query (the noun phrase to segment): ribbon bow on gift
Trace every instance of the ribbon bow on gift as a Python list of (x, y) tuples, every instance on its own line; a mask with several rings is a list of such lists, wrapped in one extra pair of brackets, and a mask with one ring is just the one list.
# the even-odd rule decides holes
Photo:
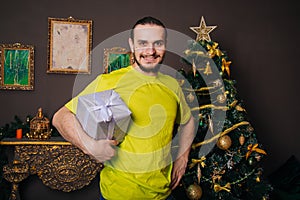
[(115, 124), (115, 122), (113, 119), (113, 113), (111, 109), (109, 108), (113, 106), (113, 103), (111, 99), (107, 100), (109, 101), (105, 103), (100, 99), (98, 99), (98, 102), (102, 102), (104, 104), (92, 106), (88, 109), (91, 112), (95, 112), (95, 113), (97, 116), (97, 118), (102, 119), (103, 122), (108, 123), (109, 123), (108, 126), (107, 135), (107, 139), (112, 139), (113, 135), (114, 128)]
[(113, 97), (114, 93), (112, 93), (112, 95), (108, 98), (105, 100), (101, 99), (104, 97), (94, 96), (96, 104), (95, 105), (90, 107), (89, 110), (91, 112), (95, 112), (98, 118), (103, 120), (103, 122), (107, 122), (106, 123), (111, 121), (113, 117), (113, 113), (110, 107), (114, 106), (114, 104), (112, 100), (114, 96)]
[(109, 104), (104, 104), (106, 105), (93, 106), (89, 108), (89, 112), (90, 111), (92, 112), (97, 111), (97, 117), (98, 115), (100, 119), (101, 118), (104, 122), (110, 122), (112, 120), (113, 114), (110, 108), (111, 105)]
[(122, 100), (118, 93), (113, 90), (104, 90), (106, 91), (97, 92), (89, 94), (78, 96), (78, 103), (76, 112), (76, 116), (82, 126), (83, 129), (88, 135), (97, 140), (102, 139), (116, 139), (120, 142), (124, 137), (126, 133), (130, 123), (130, 117), (131, 113), (127, 106)]

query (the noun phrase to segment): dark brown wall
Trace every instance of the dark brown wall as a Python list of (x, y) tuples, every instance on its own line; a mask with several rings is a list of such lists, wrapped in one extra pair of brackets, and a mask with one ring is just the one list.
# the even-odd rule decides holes
[[(300, 107), (298, 74), (300, 73), (298, 61), (300, 28), (298, 11), (300, 7), (289, 1), (270, 0), (262, 1), (248, 1), (232, 0), (228, 1), (216, 0), (209, 1), (189, 0), (182, 1), (178, 0), (169, 1), (155, 0), (150, 1), (130, 0), (125, 1), (97, 0), (74, 1), (68, 0), (17, 0), (2, 2), (0, 10), (0, 43), (13, 43), (32, 44), (35, 48), (35, 91), (14, 91), (0, 90), (1, 101), (0, 108), (0, 125), (11, 122), (15, 114), (24, 119), (26, 115), (34, 115), (38, 107), (42, 107), (50, 119), (56, 110), (71, 98), (75, 75), (47, 74), (47, 48), (48, 40), (47, 17), (65, 18), (72, 16), (78, 19), (93, 19), (93, 47), (115, 34), (129, 29), (136, 20), (146, 15), (152, 15), (162, 20), (167, 27), (188, 35), (193, 38), (197, 37), (188, 27), (199, 25), (200, 17), (205, 16), (207, 25), (217, 25), (218, 27), (211, 35), (212, 39), (220, 44), (221, 49), (227, 51), (232, 63), (232, 77), (237, 80), (237, 86), (240, 96), (245, 101), (247, 110), (260, 142), (269, 153), (264, 162), (267, 175), (272, 172), (294, 153), (299, 159), (299, 135), (298, 124)], [(178, 60), (169, 60), (171, 64), (179, 66)], [(94, 73), (103, 69), (93, 69)]]

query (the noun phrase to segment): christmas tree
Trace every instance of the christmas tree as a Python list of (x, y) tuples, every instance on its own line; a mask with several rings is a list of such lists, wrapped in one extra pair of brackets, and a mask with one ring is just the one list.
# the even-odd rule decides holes
[(183, 176), (181, 188), (184, 194), (180, 193), (179, 199), (189, 199), (193, 200), (204, 199), (214, 199), (231, 200), (240, 199), (245, 200), (268, 199), (272, 187), (263, 178), (263, 170), (259, 163), (266, 153), (261, 144), (259, 144), (254, 130), (247, 115), (243, 102), (238, 96), (236, 86), (236, 81), (231, 78), (230, 73), (230, 62), (227, 53), (220, 49), (218, 43), (211, 41), (209, 34), (217, 26), (207, 26), (202, 16), (199, 27), (189, 27), (198, 34), (196, 41), (189, 41), (188, 47), (185, 51), (185, 56), (181, 61), (192, 70), (180, 70), (180, 75), (178, 79), (181, 85), (187, 101), (191, 108), (193, 115), (197, 122), (198, 127), (196, 135), (194, 139), (189, 157), (188, 167), (184, 176)]

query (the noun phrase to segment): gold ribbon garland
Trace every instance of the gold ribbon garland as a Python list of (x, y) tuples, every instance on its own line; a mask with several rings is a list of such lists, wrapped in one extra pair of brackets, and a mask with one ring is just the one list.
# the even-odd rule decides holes
[(243, 122), (240, 122), (236, 124), (222, 132), (219, 133), (213, 137), (209, 139), (203, 141), (199, 143), (193, 144), (192, 147), (194, 149), (204, 144), (208, 144), (208, 143), (212, 142), (222, 136), (227, 134), (233, 130), (239, 127), (240, 126), (245, 125), (249, 125), (250, 123), (246, 121), (241, 121)]
[(182, 90), (192, 92), (200, 92), (210, 90), (216, 88), (214, 87), (202, 87), (198, 89), (188, 88), (182, 88)]
[(248, 158), (251, 154), (251, 153), (255, 151), (255, 152), (260, 153), (266, 155), (267, 153), (263, 150), (259, 148), (258, 149), (258, 145), (257, 143), (255, 144), (249, 144), (247, 148), (248, 152), (246, 154), (246, 161)]
[(228, 191), (226, 192), (231, 192), (231, 187), (230, 183), (225, 184), (227, 185), (222, 186), (216, 183), (214, 185), (214, 190), (215, 192), (219, 192), (223, 190)]
[(238, 101), (236, 100), (234, 100), (230, 105), (229, 107), (233, 108), (234, 106), (237, 111), (246, 112), (246, 110), (239, 105), (237, 105)]
[(225, 111), (229, 109), (228, 107), (224, 106), (216, 106), (212, 104), (206, 104), (208, 105), (204, 105), (199, 107), (195, 107), (191, 109), (191, 111), (195, 111), (200, 110), (207, 108), (210, 108), (217, 109)]
[(195, 54), (198, 56), (203, 55), (201, 56), (205, 55), (203, 51), (193, 51), (189, 49), (188, 49), (184, 51), (184, 54), (188, 55)]

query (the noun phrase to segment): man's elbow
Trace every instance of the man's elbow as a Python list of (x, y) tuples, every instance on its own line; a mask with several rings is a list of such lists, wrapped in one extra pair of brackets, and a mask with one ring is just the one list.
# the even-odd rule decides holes
[(60, 108), (53, 116), (52, 121), (53, 126), (57, 128), (59, 127), (61, 122), (63, 121), (63, 117), (66, 113), (67, 112), (67, 108), (65, 107)]

